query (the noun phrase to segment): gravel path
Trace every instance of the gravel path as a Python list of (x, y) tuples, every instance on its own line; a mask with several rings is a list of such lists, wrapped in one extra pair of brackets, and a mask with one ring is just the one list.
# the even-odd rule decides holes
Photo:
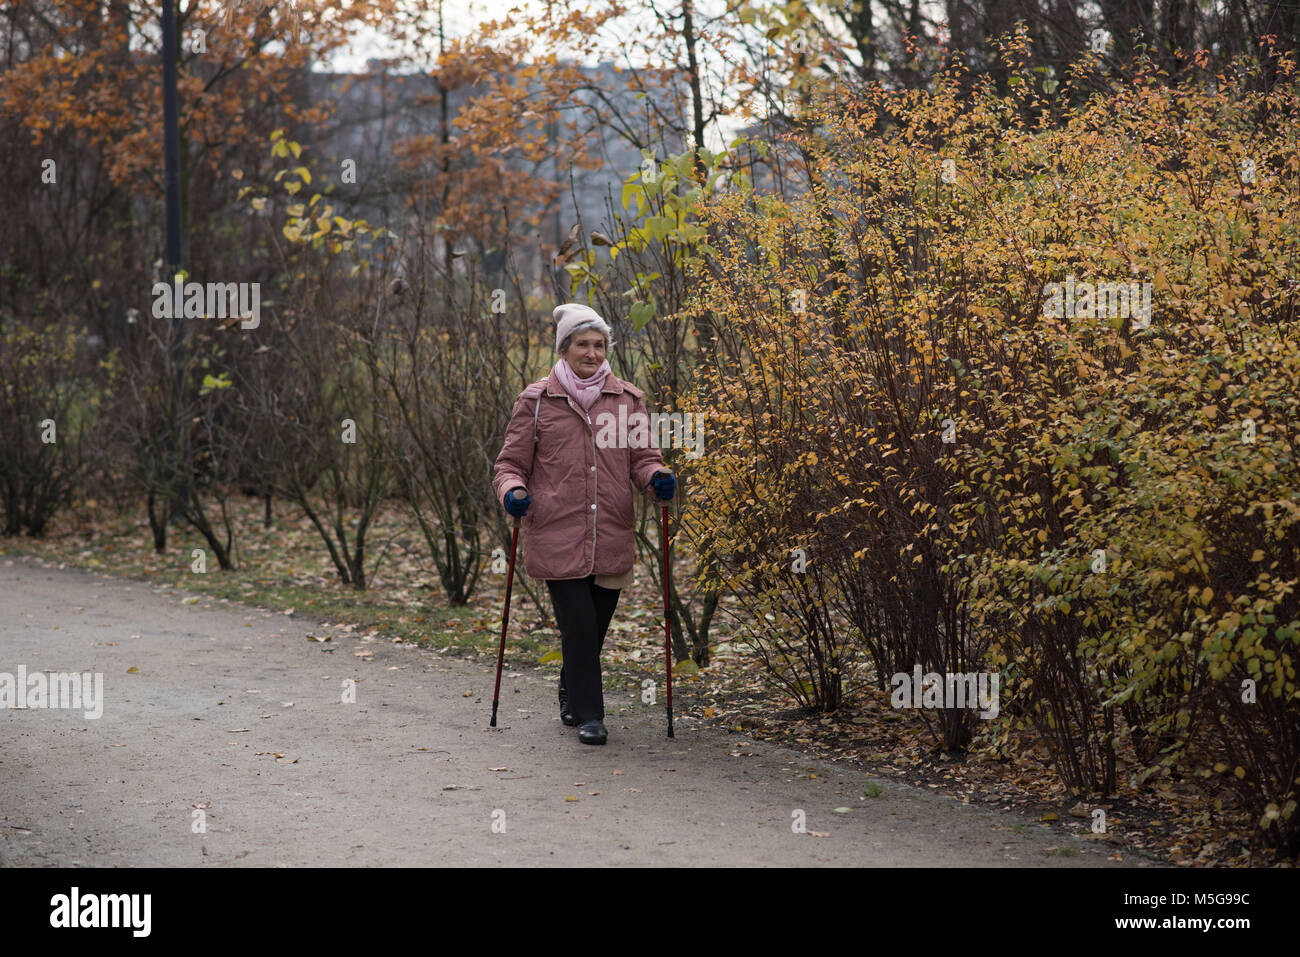
[[(1053, 828), (883, 779), (879, 797), (863, 798), (866, 776), (780, 748), (681, 720), (674, 741), (665, 738), (663, 708), (607, 696), (608, 746), (585, 747), (558, 721), (554, 684), (531, 671), (503, 678), (500, 728), (488, 729), (494, 662), (447, 658), (404, 644), (344, 635), (326, 644), (305, 640), (312, 622), (203, 598), (189, 605), (172, 589), (42, 565), (33, 559), (0, 560), (0, 673), (102, 672), (103, 716), (89, 719), (78, 709), (0, 709), (0, 866), (582, 865), (1111, 866), (1109, 842), (1079, 840)], [(343, 680), (355, 679), (355, 703), (344, 703)], [(809, 834), (791, 831), (800, 810)]]

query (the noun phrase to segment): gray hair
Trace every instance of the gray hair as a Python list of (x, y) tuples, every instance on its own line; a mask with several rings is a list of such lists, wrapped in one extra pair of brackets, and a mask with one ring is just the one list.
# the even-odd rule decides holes
[(562, 357), (568, 350), (574, 337), (582, 332), (592, 330), (600, 332), (606, 340), (606, 352), (610, 351), (615, 343), (612, 337), (612, 329), (604, 320), (594, 319), (585, 321), (576, 326), (562, 342), (559, 353)]

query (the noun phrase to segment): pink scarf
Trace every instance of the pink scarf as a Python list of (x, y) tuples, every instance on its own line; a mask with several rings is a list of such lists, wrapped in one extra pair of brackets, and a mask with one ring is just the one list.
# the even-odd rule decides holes
[(578, 402), (584, 410), (589, 410), (601, 393), (606, 377), (613, 372), (606, 359), (597, 370), (588, 378), (579, 378), (565, 359), (560, 358), (553, 369), (558, 380), (568, 394)]

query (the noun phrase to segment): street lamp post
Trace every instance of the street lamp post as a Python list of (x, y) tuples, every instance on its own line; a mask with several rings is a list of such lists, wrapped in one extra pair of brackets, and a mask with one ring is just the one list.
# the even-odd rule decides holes
[[(178, 121), (176, 0), (163, 0), (162, 19), (162, 41), (165, 186), (165, 274), (169, 282), (174, 283), (181, 266), (182, 243), (180, 158)], [(173, 382), (171, 435), (169, 443), (172, 447), (172, 517), (176, 517), (180, 507), (188, 497), (188, 481), (184, 464), (187, 460), (185, 400), (186, 333), (183, 310), (177, 310), (172, 319), (172, 350)]]

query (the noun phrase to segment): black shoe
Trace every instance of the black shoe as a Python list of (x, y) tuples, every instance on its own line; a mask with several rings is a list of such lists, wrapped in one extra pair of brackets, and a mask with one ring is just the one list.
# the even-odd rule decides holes
[(562, 722), (565, 726), (572, 727), (579, 725), (568, 706), (568, 696), (564, 681), (563, 668), (561, 672), (558, 690), (558, 695)]
[(583, 744), (604, 745), (607, 739), (607, 732), (603, 722), (598, 718), (582, 723), (579, 729), (579, 739)]

